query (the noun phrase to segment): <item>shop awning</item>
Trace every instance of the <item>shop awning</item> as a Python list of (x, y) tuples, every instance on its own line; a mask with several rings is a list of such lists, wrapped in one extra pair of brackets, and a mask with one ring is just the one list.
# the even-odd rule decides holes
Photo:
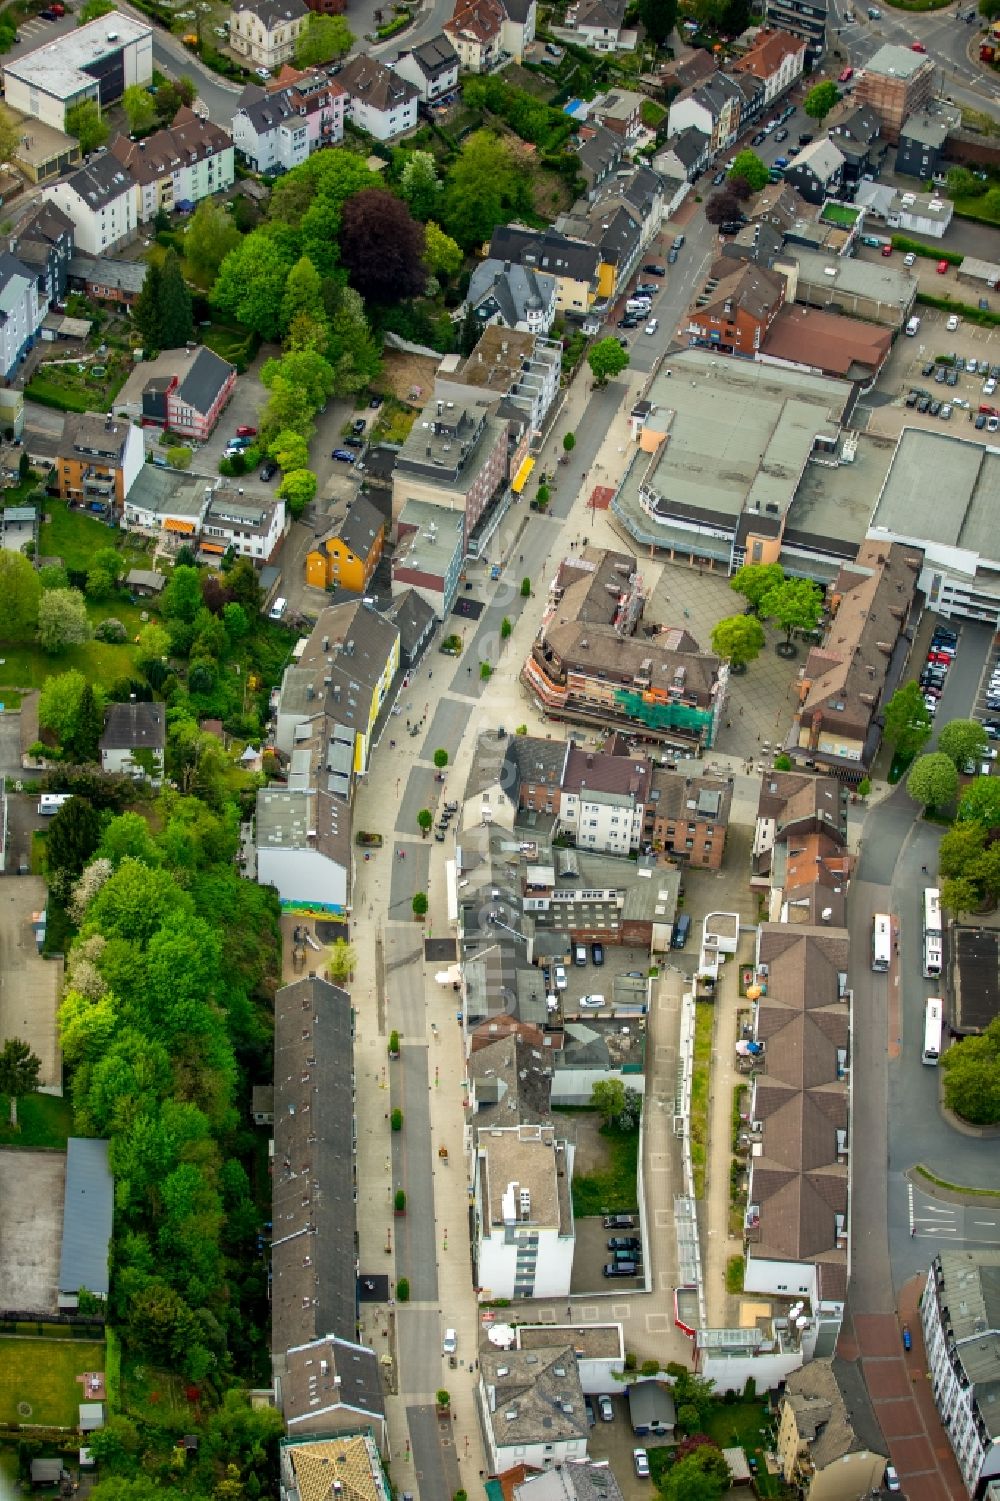
[(225, 551), (224, 546), (214, 543), (202, 542), (200, 548), (201, 552), (218, 555), (223, 555)]
[(165, 517), (163, 524), (163, 528), (165, 531), (189, 535), (193, 534), (195, 530), (195, 526), (193, 522), (187, 521), (172, 517)]
[(526, 458), (522, 463), (516, 475), (512, 484), (512, 489), (517, 495), (521, 493), (535, 465), (535, 460), (531, 458)]

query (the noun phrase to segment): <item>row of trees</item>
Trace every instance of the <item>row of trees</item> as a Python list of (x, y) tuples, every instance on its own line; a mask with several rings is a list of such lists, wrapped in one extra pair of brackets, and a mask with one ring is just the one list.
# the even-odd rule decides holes
[(770, 620), (785, 633), (785, 650), (792, 652), (792, 637), (796, 631), (813, 631), (819, 626), (823, 611), (823, 595), (818, 586), (808, 580), (786, 576), (779, 563), (743, 565), (731, 578), (730, 587), (746, 599), (749, 612), (721, 619), (712, 629), (712, 649), (738, 672), (759, 656), (766, 643), (761, 620)]
[(79, 590), (69, 587), (66, 573), (61, 567), (36, 571), (30, 560), (19, 553), (0, 551), (0, 596), (4, 601), (4, 639), (11, 641), (37, 640), (45, 651), (57, 653), (67, 646), (83, 644), (92, 636), (83, 595)]

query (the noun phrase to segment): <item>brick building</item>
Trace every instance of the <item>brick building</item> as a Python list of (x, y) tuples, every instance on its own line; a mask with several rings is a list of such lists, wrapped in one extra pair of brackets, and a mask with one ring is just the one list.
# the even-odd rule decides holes
[(729, 781), (705, 776), (692, 778), (657, 767), (652, 772), (643, 832), (656, 851), (701, 868), (721, 869), (732, 799), (732, 788)]
[(931, 59), (906, 47), (888, 44), (879, 49), (867, 63), (858, 78), (854, 92), (855, 104), (871, 106), (879, 117), (884, 138), (893, 144), (898, 144), (901, 128), (907, 118), (925, 109), (932, 98), (934, 67)]
[(784, 303), (786, 284), (784, 276), (753, 263), (720, 256), (711, 266), (689, 309), (687, 331), (690, 343), (752, 357), (759, 352)]

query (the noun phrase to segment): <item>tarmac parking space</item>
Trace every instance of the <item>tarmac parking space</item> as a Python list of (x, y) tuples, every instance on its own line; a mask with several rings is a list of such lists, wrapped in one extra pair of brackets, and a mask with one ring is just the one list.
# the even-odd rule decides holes
[(636, 1438), (631, 1428), (627, 1398), (622, 1392), (613, 1390), (609, 1394), (615, 1417), (610, 1424), (599, 1419), (590, 1431), (589, 1454), (592, 1459), (608, 1461), (626, 1501), (651, 1501), (658, 1493), (651, 1479), (641, 1479), (636, 1476), (633, 1461), (633, 1449), (640, 1447), (648, 1452), (655, 1447), (668, 1446), (665, 1440), (648, 1437)]
[(607, 1247), (608, 1238), (638, 1235), (639, 1215), (635, 1214), (635, 1230), (611, 1230), (604, 1227), (602, 1216), (575, 1220), (576, 1237), (571, 1288), (572, 1296), (631, 1293), (643, 1290), (644, 1282), (640, 1253), (640, 1271), (636, 1277), (606, 1278), (603, 1273), (604, 1266), (612, 1262), (613, 1254)]

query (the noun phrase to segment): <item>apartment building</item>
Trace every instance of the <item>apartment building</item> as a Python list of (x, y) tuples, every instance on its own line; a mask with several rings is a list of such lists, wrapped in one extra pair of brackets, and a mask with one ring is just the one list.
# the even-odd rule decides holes
[(435, 382), (435, 397), (444, 399), (446, 403), (495, 397), (522, 411), (533, 434), (538, 435), (559, 392), (562, 369), (562, 344), (533, 333), (523, 332), (492, 324), (486, 327), (470, 355), (451, 373), (439, 374)]
[(599, 280), (600, 254), (595, 246), (569, 238), (553, 230), (539, 231), (508, 225), (494, 229), (489, 252), (491, 259), (519, 264), (534, 271), (540, 271), (555, 278), (557, 291), (557, 311), (584, 316), (596, 300)]
[(97, 257), (119, 249), (131, 241), (137, 232), (139, 207), (131, 175), (111, 152), (93, 157), (69, 176), (43, 188), (43, 198), (57, 207), (73, 224), (75, 250)]
[(806, 841), (821, 836), (839, 851), (846, 848), (849, 792), (836, 777), (795, 772), (768, 771), (762, 776), (752, 845), (750, 882), (752, 889), (784, 888), (790, 849), (795, 850)]
[(334, 517), (330, 526), (317, 537), (305, 560), (305, 578), (308, 585), (325, 589), (343, 589), (362, 594), (366, 592), (382, 554), (385, 536), (385, 521), (377, 509), (362, 495), (357, 495), (353, 501)]
[(764, 86), (764, 107), (768, 106), (792, 87), (803, 74), (807, 49), (805, 39), (785, 31), (762, 28), (748, 51), (731, 65), (730, 71), (735, 75), (746, 74), (758, 79)]
[(142, 426), (153, 426), (202, 442), (211, 434), (231, 396), (237, 377), (236, 368), (204, 345), (192, 350), (188, 348), (165, 351), (154, 360), (141, 362), (136, 366), (114, 403), (115, 413), (139, 419)]
[(907, 47), (887, 43), (877, 50), (859, 73), (854, 90), (855, 104), (870, 106), (880, 119), (883, 137), (893, 145), (898, 143), (902, 126), (907, 119), (927, 108), (933, 96), (934, 65), (932, 59)]
[(39, 279), (34, 269), (24, 264), (14, 255), (7, 251), (0, 254), (0, 372), (5, 380), (9, 381), (32, 346), (40, 330), (47, 308), (39, 298)]
[(361, 53), (354, 56), (345, 64), (338, 76), (338, 82), (347, 95), (347, 116), (358, 129), (364, 130), (380, 141), (389, 140), (417, 126), (420, 91), (411, 81), (388, 68), (373, 56)]
[(225, 131), (185, 106), (178, 111), (169, 127), (138, 141), (119, 134), (111, 143), (109, 150), (133, 181), (137, 204), (136, 213), (139, 223), (150, 223), (158, 213), (188, 212), (202, 200), (232, 186), (234, 179), (233, 141)]
[(421, 103), (431, 104), (457, 88), (459, 71), (459, 56), (448, 37), (442, 33), (415, 47), (401, 51), (391, 69), (416, 87)]
[(71, 263), (74, 253), (74, 229), (72, 221), (53, 203), (41, 201), (28, 211), (11, 235), (10, 250), (15, 259), (35, 274), (38, 280), (38, 298), (40, 315), (44, 316), (45, 305), (62, 300), (68, 285)]
[(805, 43), (807, 60), (812, 65), (822, 58), (826, 49), (826, 31), (828, 16), (828, 0), (765, 0), (765, 20), (767, 25), (792, 35)]
[(845, 157), (831, 138), (824, 136), (816, 139), (796, 153), (785, 172), (785, 182), (796, 191), (809, 203), (820, 205), (828, 198), (836, 197), (844, 175)]
[(642, 837), (646, 806), (649, 798), (652, 768), (646, 757), (595, 754), (570, 745), (562, 771), (559, 828), (571, 834), (578, 847), (625, 855), (639, 848)]
[(643, 840), (652, 845), (653, 850), (686, 865), (716, 870), (722, 867), (732, 801), (732, 786), (729, 781), (707, 776), (690, 777), (655, 766), (651, 772), (650, 786), (643, 824)]
[(783, 276), (751, 262), (719, 257), (711, 265), (688, 310), (686, 331), (690, 344), (714, 348), (724, 353), (756, 357), (764, 345), (771, 328), (784, 304), (786, 282)]
[(302, 0), (234, 0), (228, 43), (236, 53), (269, 72), (277, 72), (283, 64), (293, 60), (297, 40), (307, 24), (309, 11)]
[(338, 79), (332, 79), (321, 73), (304, 73), (282, 88), (266, 90), (257, 85), (248, 85), (241, 96), (232, 119), (233, 145), (253, 170), (263, 172), (277, 168), (288, 170), (302, 162), (322, 146), (338, 144), (343, 138), (347, 94)]
[(1000, 1352), (1000, 1250), (982, 1247), (969, 1250), (943, 1249), (933, 1258), (919, 1308), (933, 1397), (970, 1496), (981, 1496), (987, 1484), (997, 1484), (1000, 1423), (996, 1409), (996, 1372)]
[(73, 502), (112, 507), (119, 513), (144, 465), (145, 456), (141, 431), (127, 421), (91, 412), (66, 414), (53, 476), (60, 498)]
[(463, 563), (466, 554), (464, 513), (426, 500), (409, 499), (404, 505), (397, 522), (397, 539), (392, 560), (392, 585), (394, 598), (401, 592), (414, 591), (432, 610), (436, 619), (443, 622), (448, 618), (458, 593)]
[(510, 420), (497, 414), (496, 403), (489, 405), (433, 399), (418, 418), (399, 452), (393, 476), (392, 505), (393, 520), (398, 520), (408, 501), (424, 500), (462, 512), (465, 552), (477, 557), (509, 504), (508, 443)]
[(784, 1480), (804, 1501), (851, 1501), (881, 1492), (888, 1450), (857, 1364), (835, 1357), (831, 1359), (815, 1359), (787, 1375), (779, 1402), (778, 1432), (775, 1446)]
[[(306, 785), (261, 787), (257, 794), (255, 830), (257, 884), (275, 888), (283, 912), (332, 920), (346, 917), (353, 859), (350, 808), (344, 798), (316, 785), (316, 774), (311, 770), (312, 756), (309, 748), (303, 752), (303, 772), (295, 778)], [(279, 1339), (273, 1305), (274, 1340)]]
[(561, 1479), (565, 1462), (587, 1458), (589, 1427), (574, 1345), (553, 1330), (551, 1343), (526, 1350), (498, 1350), (489, 1345), (481, 1351), (477, 1398), (491, 1474), (505, 1474), (517, 1466), (539, 1470), (558, 1470)]
[(284, 539), (287, 525), (286, 504), (281, 497), (260, 492), (247, 495), (242, 489), (235, 495), (231, 490), (215, 489), (204, 516), (199, 544), (199, 553), (205, 562), (217, 561), (230, 550), (238, 556), (249, 558), (260, 566), (272, 561)]
[(477, 264), (470, 278), (466, 301), (462, 312), (471, 307), (481, 327), (499, 324), (511, 329), (543, 335), (549, 332), (555, 317), (557, 305), (557, 285), (554, 277), (521, 265), (488, 258)]
[(558, 1135), (555, 1125), (520, 1125), (477, 1132), (472, 1190), (475, 1231), (473, 1249), (475, 1282), (490, 1298), (564, 1298), (569, 1295), (575, 1245), (575, 1232), (570, 1189), (575, 1146)]
[(456, 0), (453, 17), (443, 25), (445, 33), (457, 52), (461, 68), (466, 71), (479, 74), (491, 71), (502, 60), (502, 37), (505, 14), (502, 0)]

